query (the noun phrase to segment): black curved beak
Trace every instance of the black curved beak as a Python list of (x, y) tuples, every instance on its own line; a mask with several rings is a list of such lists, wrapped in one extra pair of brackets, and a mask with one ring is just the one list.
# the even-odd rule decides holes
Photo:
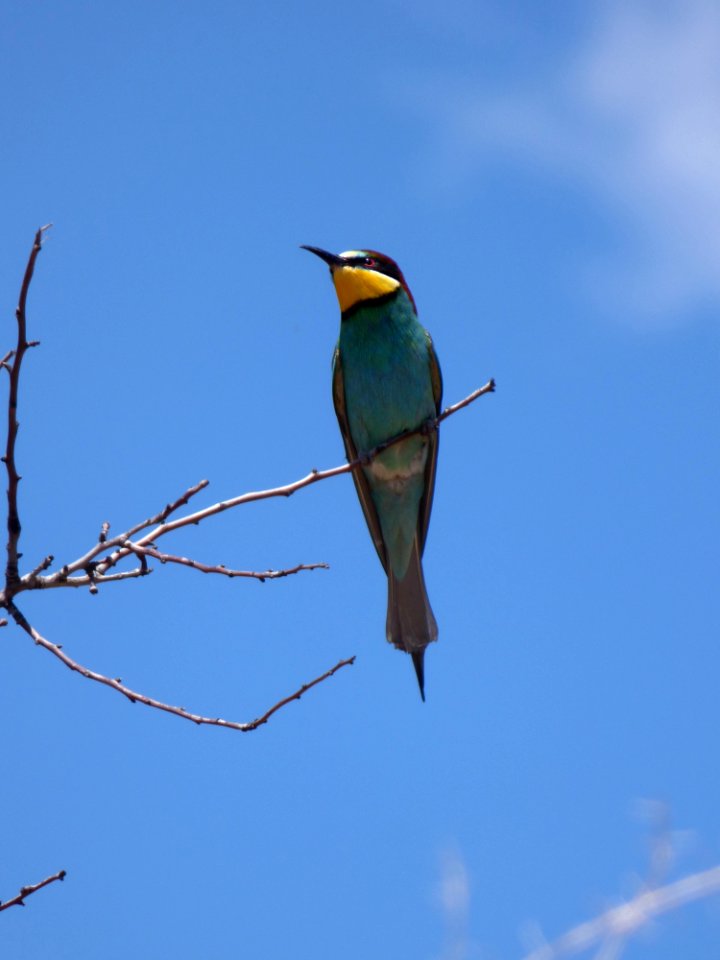
[(301, 245), (301, 248), (306, 250), (314, 254), (328, 264), (331, 270), (336, 267), (343, 265), (345, 262), (343, 258), (317, 247), (305, 245)]

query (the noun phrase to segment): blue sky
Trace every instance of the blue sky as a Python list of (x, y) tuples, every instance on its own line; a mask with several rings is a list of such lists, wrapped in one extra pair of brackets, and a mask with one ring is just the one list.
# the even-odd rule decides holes
[[(345, 656), (358, 661), (250, 735), (200, 727), (147, 709), (70, 673), (13, 626), (2, 630), (1, 899), (63, 867), (69, 877), (0, 918), (5, 955), (13, 958), (230, 957), (410, 957), (431, 960), (518, 960), (532, 947), (535, 924), (551, 939), (638, 889), (648, 860), (649, 800), (668, 805), (676, 854), (668, 880), (720, 862), (717, 767), (719, 382), (720, 14), (713, 3), (587, 3), (391, 2), (368, 9), (324, 3), (14, 4), (3, 13), (0, 275), (6, 350), (14, 344), (13, 307), (34, 230), (52, 220), (29, 301), (30, 334), (43, 344), (26, 358), (20, 408), (22, 550), (29, 569), (48, 553), (69, 561), (91, 546), (104, 519), (117, 534), (207, 476), (199, 506), (343, 462), (330, 393), (330, 358), (339, 319), (327, 271), (298, 246), (381, 249), (399, 260), (438, 350), (449, 404), (494, 376), (499, 390), (443, 424), (437, 489), (424, 566), (441, 639), (427, 654), (427, 704), (418, 698), (411, 664), (384, 641), (385, 583), (348, 476), (321, 483), (286, 500), (250, 505), (164, 540), (163, 548), (213, 564), (260, 569), (326, 560), (331, 568), (263, 585), (159, 565), (150, 578), (103, 587), (98, 596), (58, 590), (20, 598), (34, 626), (78, 660), (152, 696), (206, 714), (247, 721)], [(627, 947), (629, 960), (704, 955), (720, 935), (717, 899), (661, 919)]]

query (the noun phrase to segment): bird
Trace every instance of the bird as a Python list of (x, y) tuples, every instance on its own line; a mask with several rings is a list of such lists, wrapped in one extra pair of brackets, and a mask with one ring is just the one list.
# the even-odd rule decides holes
[(439, 415), (442, 396), (442, 375), (430, 335), (419, 322), (414, 298), (396, 261), (374, 250), (351, 250), (336, 255), (315, 246), (302, 246), (328, 264), (341, 311), (340, 335), (332, 359), (332, 390), (334, 406), (348, 459), (353, 461), (367, 454), (383, 442), (406, 432), (413, 434), (382, 451), (351, 473), (369, 531), (388, 580), (387, 641), (412, 657), (421, 697), (425, 701), (424, 655), (427, 646), (438, 638), (437, 624), (427, 594), (422, 563), (433, 498), (439, 442), (437, 427), (421, 429)]

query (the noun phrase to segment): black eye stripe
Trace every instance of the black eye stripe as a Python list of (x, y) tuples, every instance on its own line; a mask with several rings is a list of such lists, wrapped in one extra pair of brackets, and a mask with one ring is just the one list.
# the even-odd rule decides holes
[(371, 269), (388, 276), (401, 282), (401, 276), (399, 268), (393, 263), (381, 260), (376, 257), (364, 256), (359, 256), (354, 258), (350, 261), (352, 265)]

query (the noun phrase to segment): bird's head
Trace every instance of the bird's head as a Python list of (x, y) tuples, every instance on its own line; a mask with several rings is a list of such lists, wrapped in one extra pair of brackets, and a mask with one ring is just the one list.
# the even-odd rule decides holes
[(361, 303), (388, 296), (403, 288), (414, 306), (414, 300), (401, 271), (396, 262), (388, 256), (372, 250), (352, 250), (339, 254), (332, 254), (320, 248), (302, 245), (307, 250), (324, 260), (329, 266), (342, 314)]

